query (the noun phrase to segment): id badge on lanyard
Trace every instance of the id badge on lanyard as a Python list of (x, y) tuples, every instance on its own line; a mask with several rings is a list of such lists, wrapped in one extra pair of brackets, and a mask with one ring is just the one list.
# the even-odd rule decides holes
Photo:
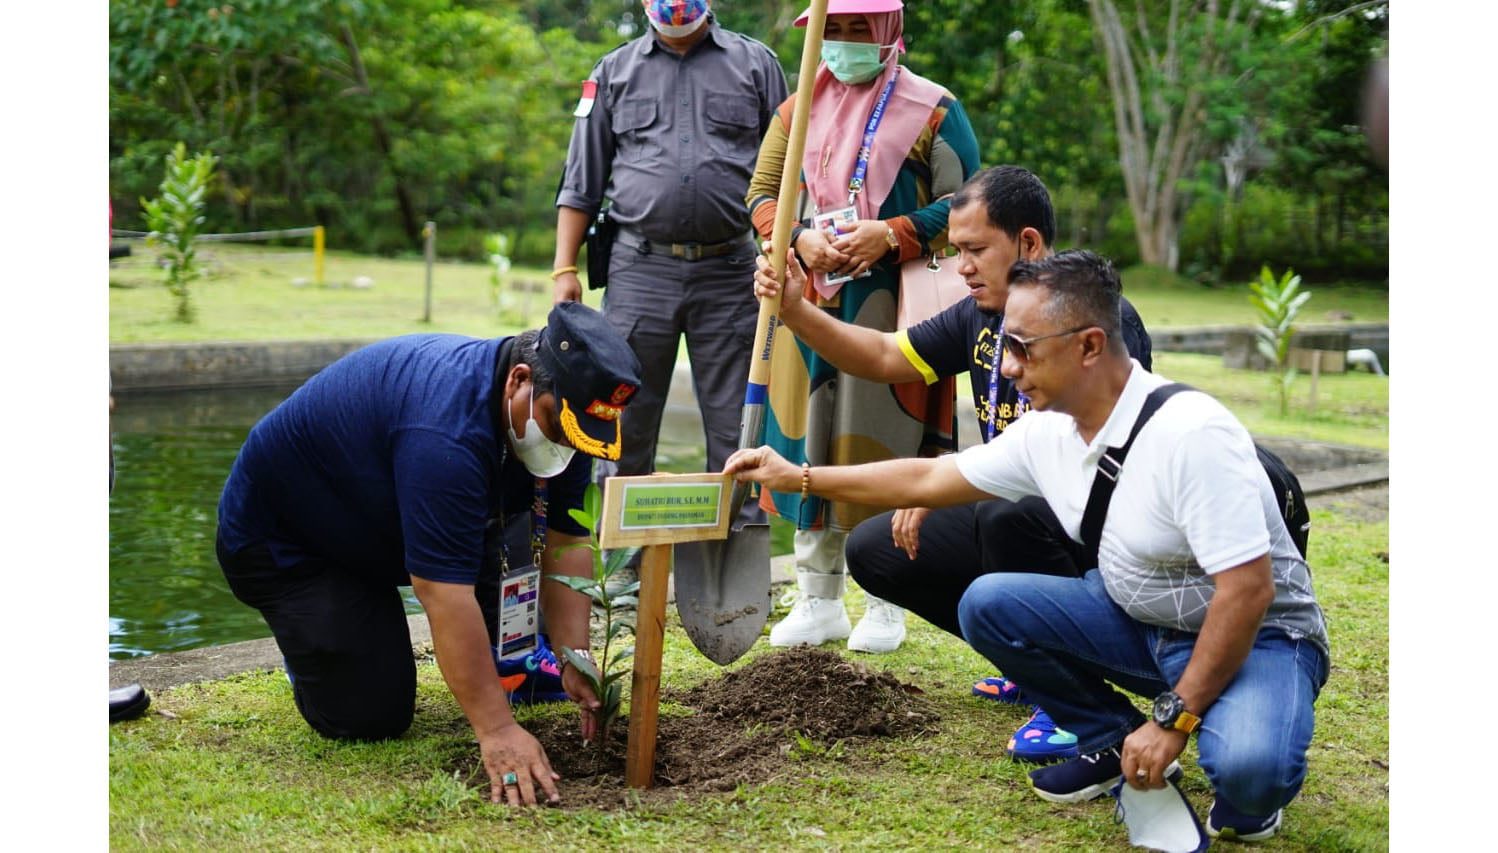
[[(824, 232), (830, 241), (857, 228), (858, 216), (854, 202), (864, 186), (874, 139), (900, 72), (898, 67), (884, 86), (868, 119), (859, 152), (849, 184), (848, 206), (815, 214), (812, 221), (813, 228)], [(827, 273), (826, 280), (828, 285), (845, 283), (856, 278), (864, 278), (871, 274), (869, 269), (857, 276), (834, 273)]]
[(501, 598), (498, 633), (500, 657), (505, 660), (523, 656), (537, 649), (539, 629), (539, 592), (541, 577), (540, 569), (534, 565), (513, 571), (502, 578)]
[(532, 509), (532, 561), (530, 565), (516, 569), (509, 568), (508, 546), (501, 539), (501, 593), (497, 636), (499, 640), (499, 657), (506, 660), (521, 657), (537, 649), (540, 628), (539, 607), (539, 592), (542, 581), (540, 565), (546, 534), (546, 512), (547, 496), (545, 480), (537, 479), (535, 483), (535, 497)]

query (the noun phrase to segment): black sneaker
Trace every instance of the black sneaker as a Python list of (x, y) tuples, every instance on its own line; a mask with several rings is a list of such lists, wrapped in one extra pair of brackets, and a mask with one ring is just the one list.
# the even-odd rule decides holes
[(1268, 839), (1277, 833), (1282, 821), (1282, 809), (1276, 811), (1268, 817), (1257, 817), (1241, 813), (1224, 799), (1218, 798), (1213, 801), (1206, 825), (1206, 831), (1213, 838), (1221, 837), (1241, 841), (1258, 841)]
[[(1048, 801), (1058, 803), (1075, 803), (1091, 800), (1108, 793), (1110, 788), (1122, 779), (1120, 754), (1115, 746), (1098, 752), (1080, 755), (1064, 762), (1033, 770), (1028, 774), (1031, 784), (1037, 795)], [(1173, 781), (1178, 781), (1184, 774), (1178, 762), (1172, 762), (1164, 775)]]

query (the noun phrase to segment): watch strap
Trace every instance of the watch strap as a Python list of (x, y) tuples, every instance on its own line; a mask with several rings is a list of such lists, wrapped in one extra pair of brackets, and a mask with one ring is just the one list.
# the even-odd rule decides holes
[(1201, 718), (1182, 708), (1171, 726), (1175, 730), (1190, 734), (1194, 733), (1201, 725)]

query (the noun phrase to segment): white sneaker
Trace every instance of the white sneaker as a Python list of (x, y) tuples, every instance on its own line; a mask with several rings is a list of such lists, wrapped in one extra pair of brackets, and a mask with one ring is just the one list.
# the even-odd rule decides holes
[(847, 646), (850, 650), (877, 653), (889, 653), (898, 649), (906, 635), (904, 609), (868, 594), (865, 613), (849, 637)]
[(770, 646), (783, 647), (802, 645), (819, 645), (831, 640), (838, 640), (848, 637), (851, 631), (851, 625), (842, 599), (831, 599), (808, 595), (801, 595), (788, 615), (772, 628), (769, 639)]

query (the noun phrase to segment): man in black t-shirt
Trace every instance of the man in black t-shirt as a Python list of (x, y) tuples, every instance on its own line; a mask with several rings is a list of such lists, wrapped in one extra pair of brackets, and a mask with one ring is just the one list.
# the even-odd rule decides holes
[[(778, 319), (804, 343), (844, 371), (872, 381), (891, 383), (923, 380), (931, 385), (944, 377), (968, 373), (982, 441), (989, 441), (1030, 408), (1028, 399), (997, 370), (996, 339), (1003, 326), (1009, 267), (1018, 259), (1035, 260), (1051, 255), (1056, 222), (1047, 190), (1035, 175), (1018, 166), (997, 166), (975, 173), (954, 196), (948, 223), (948, 241), (959, 250), (958, 268), (971, 294), (938, 315), (907, 329), (886, 333), (839, 322), (800, 299), (805, 280), (793, 263)], [(1086, 568), (1081, 545), (1069, 538), (1043, 499), (1031, 498), (1015, 502), (997, 499), (960, 507), (899, 509), (858, 524), (846, 543), (846, 562), (851, 575), (869, 593), (912, 611), (959, 637), (957, 604), (974, 578), (993, 572), (1030, 572), (1079, 577)], [(1039, 708), (1009, 743), (1009, 753), (1019, 759), (1046, 761), (1075, 756), (1075, 737), (1056, 728)], [(1129, 354), (1150, 370), (1152, 343), (1136, 310), (1123, 299), (1121, 325)], [(975, 684), (973, 693), (1012, 703), (1023, 701), (1018, 687), (995, 676)], [(755, 291), (761, 298), (779, 290), (761, 258)]]

